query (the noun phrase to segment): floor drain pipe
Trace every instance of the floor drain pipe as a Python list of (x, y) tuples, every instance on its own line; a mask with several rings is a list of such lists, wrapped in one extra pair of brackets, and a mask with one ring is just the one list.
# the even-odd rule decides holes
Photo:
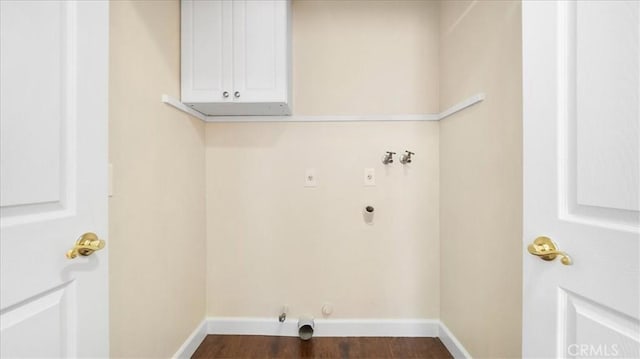
[(299, 319), (298, 323), (298, 327), (299, 337), (303, 340), (308, 340), (312, 338), (314, 331), (314, 325), (315, 327), (314, 320), (311, 318), (303, 317)]

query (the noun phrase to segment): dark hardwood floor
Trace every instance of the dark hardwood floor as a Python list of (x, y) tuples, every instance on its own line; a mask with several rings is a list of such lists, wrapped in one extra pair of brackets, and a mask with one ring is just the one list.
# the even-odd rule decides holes
[(418, 338), (360, 337), (336, 338), (316, 337), (306, 342), (294, 337), (261, 336), (218, 335), (208, 335), (191, 358), (404, 358), (453, 358), (438, 338)]

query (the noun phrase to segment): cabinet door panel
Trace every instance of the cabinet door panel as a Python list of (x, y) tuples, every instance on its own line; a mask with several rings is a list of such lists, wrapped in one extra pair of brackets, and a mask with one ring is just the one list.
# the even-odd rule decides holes
[[(287, 32), (288, 2), (283, 0), (244, 0), (233, 2), (233, 43), (234, 83), (234, 102), (288, 102), (287, 93), (288, 64), (287, 57), (288, 43)], [(235, 96), (235, 92), (238, 92), (239, 96)]]
[[(182, 101), (187, 103), (198, 102), (226, 102), (232, 100), (232, 24), (232, 5), (230, 0), (182, 0), (182, 74)], [(225, 90), (230, 96), (224, 97)]]

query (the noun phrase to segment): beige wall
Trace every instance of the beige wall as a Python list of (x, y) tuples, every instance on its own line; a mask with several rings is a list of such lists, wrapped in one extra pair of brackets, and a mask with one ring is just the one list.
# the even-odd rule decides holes
[[(380, 123), (361, 123), (244, 123), (207, 125), (207, 151), (208, 315), (277, 317), (282, 304), (289, 304), (291, 317), (308, 314), (321, 318), (320, 308), (325, 301), (334, 305), (334, 318), (439, 318), (438, 167), (438, 123)], [(430, 113), (438, 111), (438, 2), (394, 1), (293, 1), (294, 113), (299, 114), (355, 114)], [(417, 152), (415, 162), (406, 168), (397, 162), (385, 168), (380, 159), (386, 150), (401, 151), (407, 149)], [(305, 168), (317, 168), (320, 185), (316, 188), (303, 188)], [(364, 167), (376, 168), (377, 187), (363, 187)], [(363, 223), (362, 210), (368, 203), (376, 207), (374, 225)]]
[(441, 5), (441, 107), (445, 108), (474, 93), (485, 92), (487, 97), (484, 102), (440, 122), (440, 166), (441, 200), (440, 204), (441, 278), (441, 318), (470, 352), (472, 356), (479, 358), (502, 358), (521, 356), (521, 284), (522, 182), (521, 58), (521, 5), (519, 1), (444, 1)]
[(307, 0), (294, 0), (292, 8), (293, 34), (293, 113), (308, 115), (399, 114), (418, 114), (438, 112), (438, 1), (409, 1), (393, 0), (389, 1)]
[(171, 357), (205, 315), (205, 259), (204, 124), (159, 102), (162, 93), (179, 94), (179, 1), (111, 1), (110, 6), (110, 160), (114, 169), (114, 195), (110, 200), (110, 289), (111, 357), (145, 357), (150, 358)]
[[(320, 317), (323, 302), (333, 303), (336, 318), (437, 318), (439, 313), (438, 186), (438, 152), (437, 123), (405, 123), (216, 124), (207, 126), (208, 302), (208, 314), (212, 316), (243, 316), (276, 317), (283, 303), (289, 304), (291, 317), (307, 314)], [(413, 149), (417, 154), (413, 165), (405, 167), (397, 163), (385, 168), (380, 159), (385, 149)], [(317, 188), (303, 188), (305, 168), (316, 168), (320, 184)], [(365, 167), (376, 168), (377, 187), (363, 187), (363, 171)], [(362, 212), (366, 204), (376, 207), (373, 226), (364, 222)]]

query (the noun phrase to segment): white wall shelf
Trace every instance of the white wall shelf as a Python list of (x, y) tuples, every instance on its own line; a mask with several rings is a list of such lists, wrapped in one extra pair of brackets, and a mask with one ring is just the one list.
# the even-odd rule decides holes
[(281, 116), (208, 116), (201, 113), (186, 105), (176, 98), (166, 95), (162, 95), (161, 101), (195, 117), (206, 122), (279, 122), (322, 122), (375, 121), (438, 121), (446, 118), (456, 113), (483, 101), (485, 98), (485, 93), (479, 93), (462, 101), (439, 113), (431, 114), (409, 114), (387, 115), (338, 115), (334, 116), (328, 115), (303, 115)]

